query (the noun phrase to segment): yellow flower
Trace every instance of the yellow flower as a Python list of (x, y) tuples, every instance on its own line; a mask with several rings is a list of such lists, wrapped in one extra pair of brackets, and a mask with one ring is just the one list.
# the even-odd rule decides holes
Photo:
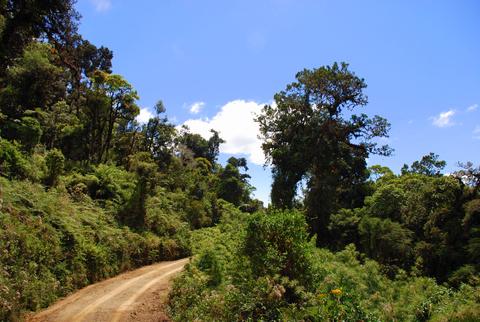
[(339, 289), (333, 289), (335, 290), (331, 290), (331, 293), (335, 295), (341, 295), (342, 293), (343, 292)]

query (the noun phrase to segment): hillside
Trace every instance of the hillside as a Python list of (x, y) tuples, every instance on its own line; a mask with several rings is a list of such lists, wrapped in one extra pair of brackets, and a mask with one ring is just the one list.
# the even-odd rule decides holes
[[(149, 264), (192, 257), (184, 272), (176, 278), (168, 298), (168, 315), (177, 321), (480, 321), (480, 166), (465, 161), (447, 173), (446, 161), (432, 151), (398, 170), (370, 163), (374, 157), (394, 158), (395, 140), (389, 140), (392, 123), (381, 115), (368, 115), (365, 109), (369, 103), (366, 80), (356, 74), (346, 61), (301, 70), (266, 104), (247, 119), (258, 129), (258, 149), (265, 158), (265, 168), (271, 171), (270, 205), (255, 198), (246, 150), (231, 150), (234, 157), (220, 151), (227, 144), (219, 131), (210, 128), (202, 135), (168, 118), (165, 104), (159, 99), (150, 113), (141, 116), (140, 95), (126, 78), (112, 71), (113, 51), (103, 46), (96, 46), (79, 33), (80, 17), (75, 0), (21, 1), (0, 1), (0, 320), (17, 321), (86, 286)], [(445, 127), (456, 110), (433, 122)], [(205, 119), (190, 124), (215, 124), (220, 118)], [(236, 139), (231, 145), (250, 146), (250, 140)], [(238, 117), (235, 126), (246, 131), (244, 118)], [(189, 113), (197, 114), (205, 103), (199, 101)], [(477, 107), (472, 105), (463, 114), (473, 115)], [(92, 312), (77, 308), (83, 318)]]

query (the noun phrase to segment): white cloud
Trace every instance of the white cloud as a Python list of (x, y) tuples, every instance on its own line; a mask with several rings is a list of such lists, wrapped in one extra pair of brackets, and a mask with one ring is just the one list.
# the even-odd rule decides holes
[(111, 4), (111, 0), (90, 0), (91, 3), (95, 6), (95, 10), (98, 12), (104, 12), (108, 11), (111, 7), (112, 3)]
[(149, 119), (153, 117), (153, 115), (148, 108), (144, 107), (146, 108), (141, 108), (140, 111), (139, 115), (136, 118), (136, 119), (139, 123), (143, 124), (147, 123)]
[(258, 125), (254, 120), (255, 115), (261, 112), (263, 104), (259, 104), (253, 101), (236, 100), (226, 103), (212, 119), (193, 119), (187, 120), (184, 124), (188, 126), (192, 132), (200, 134), (205, 138), (211, 137), (210, 128), (218, 131), (220, 135), (226, 142), (220, 146), (220, 152), (230, 154), (240, 154), (247, 155), (250, 162), (259, 165), (263, 165), (265, 161), (265, 157), (261, 148), (261, 141), (258, 137), (259, 133), (259, 129)]
[(467, 112), (472, 112), (476, 110), (477, 110), (478, 106), (478, 104), (474, 104), (472, 105), (467, 108)]
[(197, 114), (202, 110), (205, 105), (205, 103), (203, 102), (195, 102), (190, 106), (189, 110), (191, 114)]
[(456, 114), (456, 110), (450, 110), (445, 112), (441, 112), (438, 116), (432, 117), (433, 121), (433, 125), (443, 128), (444, 127), (449, 127), (455, 125), (455, 124), (452, 120), (453, 116)]
[(480, 140), (480, 126), (477, 125), (474, 130), (473, 133), (473, 138), (478, 139)]

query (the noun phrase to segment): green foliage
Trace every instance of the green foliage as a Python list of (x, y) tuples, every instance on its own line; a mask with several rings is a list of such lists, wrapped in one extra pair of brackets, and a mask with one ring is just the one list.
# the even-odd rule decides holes
[[(78, 34), (78, 16), (73, 1), (45, 0), (18, 1), (0, 1), (0, 301), (0, 320), (17, 319), (19, 312), (44, 307), (73, 290), (131, 268), (161, 260), (196, 255), (175, 283), (170, 298), (170, 311), (175, 320), (420, 321), (479, 321), (480, 220), (479, 169), (468, 163), (451, 176), (441, 176), (445, 163), (433, 152), (403, 169), (400, 177), (381, 165), (367, 168), (366, 161), (370, 154), (390, 155), (390, 147), (377, 145), (376, 138), (387, 137), (390, 125), (384, 118), (353, 113), (367, 104), (365, 81), (350, 71), (345, 63), (298, 72), (295, 81), (275, 95), (275, 104), (265, 106), (258, 120), (264, 140), (263, 148), (273, 169), (272, 202), (279, 209), (303, 207), (306, 212), (270, 209), (266, 214), (260, 201), (252, 200), (246, 159), (230, 157), (224, 168), (216, 162), (223, 141), (214, 129), (208, 139), (169, 123), (161, 100), (155, 105), (156, 115), (142, 125), (135, 120), (139, 112), (137, 91), (120, 75), (112, 74), (112, 51), (102, 46), (98, 48)], [(304, 201), (295, 200), (299, 182), (305, 183)], [(315, 248), (315, 241), (339, 252)]]
[(21, 55), (24, 49), (31, 43), (32, 39), (39, 38), (47, 38), (50, 40), (55, 40), (56, 44), (65, 42), (67, 36), (76, 31), (79, 16), (74, 7), (75, 1), (71, 0), (35, 0), (23, 2), (8, 0), (0, 2), (0, 11), (2, 14), (2, 34), (0, 40), (0, 78), (4, 75), (7, 66), (11, 66), (14, 59)]
[(341, 210), (338, 214), (332, 215), (329, 227), (330, 231), (339, 233), (342, 238), (329, 245), (333, 248), (338, 249), (353, 241), (362, 252), (384, 264), (385, 269), (393, 274), (399, 267), (419, 274), (434, 277), (443, 282), (449, 280), (458, 287), (460, 279), (465, 282), (471, 278), (460, 278), (461, 270), (457, 272), (455, 278), (452, 274), (466, 264), (478, 273), (478, 255), (480, 251), (478, 240), (480, 223), (477, 217), (478, 209), (478, 198), (470, 187), (465, 187), (456, 177), (427, 174), (405, 173), (397, 177), (391, 174), (385, 175), (372, 184), (373, 194), (365, 199), (365, 204), (362, 208)]
[(244, 190), (243, 183), (240, 178), (240, 174), (238, 170), (232, 164), (227, 164), (221, 175), (221, 180), (219, 184), (219, 197), (234, 204), (238, 206), (240, 205), (244, 196)]
[(480, 285), (480, 278), (477, 273), (478, 273), (474, 265), (464, 265), (455, 271), (451, 274), (448, 280), (448, 284), (454, 287), (458, 287), (462, 284), (476, 285)]
[(352, 244), (350, 243), (358, 244), (360, 239), (359, 234), (359, 224), (363, 216), (362, 211), (357, 209), (354, 210), (350, 209), (341, 209), (336, 213), (331, 215), (330, 222), (328, 228), (332, 237), (332, 239), (329, 244), (330, 247), (337, 250), (343, 249), (345, 245)]
[(368, 176), (365, 159), (372, 153), (387, 155), (391, 152), (388, 146), (377, 146), (373, 138), (388, 136), (390, 125), (386, 120), (378, 116), (370, 118), (364, 114), (356, 115), (349, 112), (367, 105), (367, 98), (363, 91), (366, 87), (365, 82), (348, 69), (348, 63), (334, 64), (330, 66), (323, 66), (317, 69), (300, 71), (296, 76), (297, 81), (287, 85), (285, 90), (275, 94), (275, 105), (266, 105), (257, 119), (263, 139), (262, 147), (273, 169), (272, 203), (275, 207), (292, 208), (298, 184), (301, 180), (306, 181), (305, 204), (307, 211), (307, 218), (312, 232), (318, 234), (317, 241), (325, 246), (330, 238), (328, 228), (330, 215), (343, 206), (351, 207), (360, 206), (364, 195), (364, 183)]
[(141, 152), (130, 157), (130, 168), (135, 172), (137, 177), (135, 190), (121, 216), (123, 221), (128, 225), (132, 227), (141, 228), (145, 228), (146, 212), (147, 214), (146, 205), (147, 197), (153, 193), (156, 183), (155, 176), (157, 167), (150, 154), (146, 152)]
[(47, 148), (60, 147), (63, 145), (66, 151), (71, 139), (72, 139), (82, 131), (82, 125), (78, 117), (70, 111), (70, 106), (64, 101), (59, 101), (52, 106), (49, 110), (45, 111), (38, 109), (36, 111), (43, 129), (43, 142)]
[(394, 178), (394, 172), (393, 174), (392, 170), (387, 167), (382, 166), (378, 165), (374, 165), (367, 168), (370, 173), (370, 177), (373, 181), (377, 181), (381, 179), (383, 180), (387, 180), (392, 178), (393, 176)]
[(374, 194), (370, 197), (366, 198), (365, 202), (368, 207), (369, 213), (377, 217), (384, 218), (389, 218), (397, 221), (401, 220), (403, 204), (406, 200), (405, 195), (405, 191), (401, 189), (392, 183), (393, 184), (386, 184), (379, 187), (375, 190)]
[(223, 279), (223, 270), (222, 263), (219, 259), (217, 254), (212, 250), (206, 250), (199, 258), (198, 264), (198, 268), (203, 272), (209, 277), (208, 281), (208, 285), (213, 287), (220, 285)]
[(423, 156), (421, 160), (413, 162), (410, 168), (405, 164), (402, 168), (402, 174), (412, 173), (421, 174), (429, 176), (437, 176), (441, 175), (441, 171), (445, 168), (446, 162), (442, 160), (439, 160), (439, 156), (431, 152), (430, 154)]
[[(0, 101), (2, 104), (2, 112), (12, 119), (20, 119), (25, 111), (37, 108), (46, 109), (64, 96), (65, 90), (65, 83), (63, 79), (63, 69), (54, 64), (54, 55), (52, 55), (53, 48), (47, 44), (36, 42), (32, 42), (25, 50), (23, 54), (7, 71), (6, 80), (7, 86), (0, 90)], [(9, 138), (15, 134), (10, 132), (15, 130), (12, 128), (15, 124), (9, 122), (3, 132)]]
[(18, 145), (10, 142), (4, 139), (0, 138), (0, 174), (3, 176), (11, 179), (16, 178), (22, 179), (28, 177), (28, 170), (27, 161), (20, 151)]
[(110, 165), (102, 164), (92, 167), (92, 172), (84, 174), (74, 172), (65, 177), (65, 185), (68, 191), (74, 196), (87, 195), (91, 198), (97, 200), (103, 205), (117, 209), (121, 205), (127, 202), (133, 193), (135, 185), (135, 177), (133, 173), (128, 172), (121, 168)]
[[(116, 274), (122, 271), (164, 259), (170, 259), (183, 256), (185, 252), (174, 252), (168, 257), (163, 257), (167, 252), (161, 254), (160, 250), (169, 246), (169, 240), (148, 233), (136, 234), (126, 227), (119, 226), (115, 221), (113, 216), (97, 206), (87, 199), (80, 202), (72, 202), (67, 195), (57, 190), (45, 191), (42, 186), (25, 182), (8, 181), (0, 178), (1, 193), (0, 212), (0, 280), (2, 284), (0, 291), (0, 320), (4, 320), (16, 312), (27, 309), (32, 310), (47, 306), (58, 297), (67, 294), (75, 289)], [(175, 231), (170, 238), (177, 239)]]
[(249, 256), (252, 266), (254, 276), (274, 275), (278, 274), (287, 278), (300, 281), (303, 286), (314, 287), (311, 266), (311, 259), (308, 254), (314, 247), (309, 241), (309, 237), (307, 231), (307, 227), (304, 216), (298, 212), (277, 211), (266, 214), (254, 214), (248, 222), (245, 249), (246, 256)]
[[(309, 241), (304, 217), (299, 213), (275, 212), (268, 214), (255, 214), (245, 221), (239, 217), (222, 221), (218, 227), (195, 231), (194, 239), (197, 246), (193, 250), (200, 255), (188, 269), (185, 274), (177, 280), (170, 297), (170, 310), (175, 320), (190, 320), (194, 318), (205, 320), (213, 319), (222, 321), (237, 320), (286, 320), (314, 317), (320, 319), (327, 317), (341, 316), (346, 312), (356, 312), (357, 316), (365, 316), (356, 309), (350, 296), (344, 296), (340, 303), (339, 296), (333, 288), (328, 291), (329, 303), (321, 307), (323, 313), (319, 315), (320, 307), (312, 307), (317, 300), (326, 301), (322, 296), (315, 296), (320, 277), (315, 260), (316, 247)], [(259, 233), (256, 237), (254, 231)]]
[(255, 189), (247, 182), (250, 177), (248, 174), (242, 174), (238, 168), (243, 168), (244, 170), (248, 170), (246, 158), (238, 158), (232, 157), (229, 158), (225, 167), (219, 175), (218, 194), (219, 197), (237, 206), (246, 205), (250, 203), (250, 193)]
[(147, 123), (142, 128), (142, 132), (144, 137), (143, 146), (142, 148), (146, 151), (150, 151), (153, 158), (160, 167), (165, 168), (170, 163), (172, 155), (172, 148), (169, 144), (174, 141), (175, 133), (175, 129), (173, 125), (169, 123), (167, 117), (161, 117), (160, 115), (165, 112), (165, 108), (160, 100), (156, 107), (156, 111), (157, 113), (155, 117), (149, 119)]
[[(460, 321), (476, 321), (480, 317), (477, 308), (480, 302), (479, 288), (462, 284), (457, 291), (439, 285), (432, 279), (421, 277), (408, 277), (403, 270), (392, 280), (382, 273), (382, 267), (377, 262), (363, 258), (353, 245), (348, 246), (342, 251), (335, 253), (314, 247), (308, 240), (305, 227), (305, 221), (299, 212), (276, 212), (272, 213), (225, 217), (217, 227), (196, 230), (193, 235), (195, 258), (182, 275), (176, 279), (169, 300), (169, 311), (174, 321), (197, 320), (231, 321), (236, 320), (294, 321), (448, 321), (456, 319)], [(287, 258), (299, 260), (290, 262), (301, 271), (300, 277), (311, 275), (311, 279), (307, 284), (283, 274)], [(256, 267), (264, 267), (261, 272)]]
[(21, 118), (19, 123), (15, 125), (15, 128), (17, 135), (18, 140), (20, 141), (23, 147), (27, 152), (31, 153), (36, 145), (40, 142), (40, 140), (42, 133), (42, 129), (38, 120), (32, 117), (25, 116)]
[(0, 37), (1, 37), (3, 33), (5, 28), (5, 24), (6, 20), (4, 16), (2, 15), (0, 15)]
[[(91, 139), (88, 149), (89, 159), (98, 163), (107, 161), (109, 157), (109, 153), (114, 139), (114, 132), (116, 124), (124, 127), (125, 123), (132, 122), (139, 113), (139, 108), (134, 101), (139, 98), (137, 93), (133, 88), (121, 75), (111, 74), (100, 70), (96, 70), (91, 78), (92, 86), (92, 90), (90, 93), (92, 100), (88, 106), (89, 111), (95, 119), (96, 124), (91, 124), (90, 129), (92, 133), (88, 133)], [(102, 106), (103, 112), (100, 118), (98, 117), (98, 103)], [(92, 125), (96, 128), (91, 128)]]
[(183, 156), (188, 158), (188, 152), (194, 154), (190, 157), (197, 158), (205, 158), (211, 163), (215, 162), (217, 157), (219, 153), (219, 145), (225, 141), (220, 138), (218, 132), (211, 130), (212, 136), (207, 140), (198, 134), (190, 133), (188, 128), (184, 127), (181, 132), (179, 137), (177, 139), (177, 144), (181, 146)]
[(403, 228), (401, 224), (394, 222), (389, 219), (384, 219), (372, 217), (363, 217), (358, 227), (362, 248), (366, 254), (370, 257), (387, 265), (394, 266), (408, 266), (412, 263), (412, 233), (409, 229)]
[(60, 176), (63, 172), (64, 168), (65, 159), (61, 151), (57, 149), (53, 149), (48, 152), (45, 158), (47, 169), (47, 174), (46, 181), (47, 185), (53, 187), (57, 185)]

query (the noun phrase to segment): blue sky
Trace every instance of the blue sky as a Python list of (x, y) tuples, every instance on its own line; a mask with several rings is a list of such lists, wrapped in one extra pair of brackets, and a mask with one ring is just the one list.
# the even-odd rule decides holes
[(256, 125), (251, 121), (251, 114), (257, 112), (263, 104), (271, 102), (274, 94), (294, 80), (295, 73), (304, 68), (312, 68), (346, 60), (355, 74), (366, 79), (369, 104), (362, 112), (384, 116), (392, 123), (389, 143), (395, 150), (394, 156), (387, 158), (371, 157), (368, 164), (384, 164), (397, 172), (404, 163), (409, 163), (432, 151), (448, 162), (446, 172), (455, 171), (457, 161), (473, 161), (480, 164), (480, 27), (480, 1), (444, 1), (440, 0), (384, 1), (234, 0), (230, 1), (162, 0), (79, 0), (77, 6), (82, 16), (81, 33), (96, 45), (105, 45), (114, 51), (114, 72), (121, 74), (135, 86), (141, 98), (139, 102), (144, 117), (159, 98), (164, 101), (169, 118), (176, 124), (188, 124), (194, 131), (204, 134), (211, 127), (217, 128), (228, 142), (222, 148), (221, 162), (231, 154), (246, 156), (250, 163), (251, 182), (257, 189), (256, 196), (265, 201), (269, 199), (270, 175), (268, 168), (263, 170)]

